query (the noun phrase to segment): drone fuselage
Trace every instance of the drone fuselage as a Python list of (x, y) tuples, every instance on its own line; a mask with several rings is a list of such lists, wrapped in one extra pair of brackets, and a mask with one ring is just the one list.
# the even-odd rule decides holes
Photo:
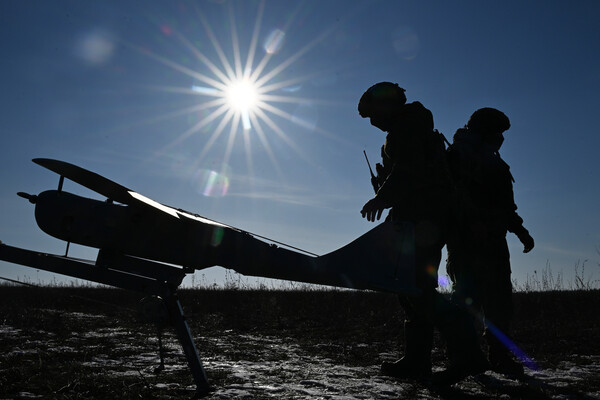
[(296, 278), (300, 281), (304, 272), (310, 269), (316, 258), (277, 247), (257, 239), (247, 233), (218, 224), (204, 223), (188, 217), (183, 212), (179, 214), (172, 209), (173, 213), (159, 212), (151, 207), (122, 205), (83, 197), (63, 191), (51, 190), (40, 193), (37, 197), (35, 212), (36, 222), (45, 233), (65, 241), (104, 250), (110, 253), (123, 254), (182, 266), (189, 269), (201, 269), (213, 266), (231, 268), (245, 274), (287, 279)]
[(83, 197), (63, 191), (51, 190), (40, 193), (37, 197), (35, 215), (37, 224), (45, 233), (62, 240), (86, 246), (192, 268), (202, 268), (214, 265), (215, 249), (219, 244), (219, 237), (223, 237), (223, 227), (206, 224), (187, 223), (168, 214), (145, 208), (116, 204), (109, 201), (102, 201)]
[(384, 223), (345, 246), (333, 252), (317, 257), (280, 247), (259, 239), (248, 233), (183, 211), (159, 204), (134, 192), (129, 192), (136, 200), (127, 205), (87, 198), (59, 190), (49, 190), (39, 194), (36, 199), (35, 217), (39, 226), (45, 233), (65, 241), (100, 249), (97, 264), (111, 264), (111, 256), (124, 255), (183, 267), (185, 272), (217, 266), (232, 269), (243, 275), (359, 289), (367, 289), (410, 293), (413, 287), (414, 277), (412, 248), (412, 228), (408, 225)]

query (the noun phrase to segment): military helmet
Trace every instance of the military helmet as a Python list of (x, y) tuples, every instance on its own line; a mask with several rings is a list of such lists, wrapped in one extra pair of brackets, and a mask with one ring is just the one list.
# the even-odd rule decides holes
[(467, 127), (475, 131), (486, 132), (497, 132), (502, 133), (510, 128), (510, 119), (502, 112), (493, 108), (485, 107), (487, 108), (482, 108), (474, 112), (468, 120)]
[(385, 82), (380, 82), (370, 87), (361, 97), (358, 106), (359, 115), (364, 118), (372, 116), (375, 110), (403, 105), (406, 103), (405, 89), (401, 88), (397, 83)]

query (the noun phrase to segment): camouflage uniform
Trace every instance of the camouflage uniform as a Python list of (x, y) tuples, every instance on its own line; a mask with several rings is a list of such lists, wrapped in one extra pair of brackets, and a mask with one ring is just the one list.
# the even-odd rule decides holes
[(452, 187), (450, 176), (444, 157), (444, 147), (440, 137), (433, 129), (433, 115), (420, 102), (414, 102), (405, 105), (398, 111), (396, 123), (387, 135), (383, 150), (386, 157), (383, 165), (390, 164), (388, 174), (376, 195), (392, 206), (390, 214), (391, 221), (413, 221), (415, 230), (416, 282), (418, 288), (429, 290), (437, 288), (437, 272), (441, 258), (441, 250), (445, 244)]
[[(457, 190), (456, 214), (457, 220), (447, 245), (448, 252), (447, 271), (453, 282), (453, 298), (456, 302), (465, 304), (477, 312), (483, 311), (487, 326), (491, 324), (507, 335), (513, 314), (510, 257), (506, 239), (507, 231), (516, 233), (524, 244), (529, 238), (533, 248), (533, 241), (524, 227), (522, 218), (517, 214), (513, 193), (513, 179), (508, 165), (503, 161), (498, 152), (501, 143), (487, 143), (485, 135), (466, 127), (456, 132), (448, 154), (449, 165)], [(503, 344), (486, 328), (485, 336), (489, 346), (489, 355), (492, 368), (507, 373), (522, 373), (522, 367), (514, 362)]]
[[(392, 208), (389, 217), (393, 221), (409, 221), (414, 224), (415, 244), (414, 253), (416, 286), (422, 293), (416, 296), (400, 296), (400, 302), (406, 314), (405, 329), (405, 353), (403, 358), (393, 363), (383, 363), (382, 370), (383, 374), (406, 378), (427, 378), (431, 373), (431, 355), (434, 325), (438, 328), (447, 342), (450, 362), (458, 372), (457, 378), (461, 379), (472, 372), (481, 372), (484, 357), (478, 346), (472, 321), (460, 310), (440, 295), (436, 290), (441, 251), (446, 241), (452, 190), (452, 183), (445, 156), (445, 150), (441, 135), (433, 129), (433, 115), (420, 102), (399, 105), (387, 118), (388, 124), (382, 124), (368, 113), (360, 112), (363, 117), (370, 117), (372, 124), (387, 132), (386, 141), (382, 151), (383, 165), (377, 166), (381, 185), (374, 199), (370, 200), (363, 209), (363, 217), (366, 210)], [(379, 205), (368, 208), (371, 202)]]

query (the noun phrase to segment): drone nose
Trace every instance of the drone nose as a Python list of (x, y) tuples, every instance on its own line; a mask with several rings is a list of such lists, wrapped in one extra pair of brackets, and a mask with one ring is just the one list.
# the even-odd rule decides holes
[(37, 196), (35, 195), (31, 195), (27, 193), (23, 192), (18, 192), (17, 195), (28, 200), (30, 203), (35, 204), (37, 200)]

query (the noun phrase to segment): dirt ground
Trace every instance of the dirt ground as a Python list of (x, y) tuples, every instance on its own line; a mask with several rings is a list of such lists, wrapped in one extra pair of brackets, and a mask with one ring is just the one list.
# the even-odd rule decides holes
[[(401, 349), (403, 316), (395, 296), (366, 292), (334, 291), (182, 290), (180, 298), (212, 388), (207, 398), (218, 399), (472, 399), (600, 399), (600, 291), (516, 293), (515, 341), (538, 367), (527, 371), (527, 379), (516, 380), (488, 372), (441, 391), (410, 381), (400, 381), (378, 375), (380, 362), (397, 358)], [(70, 288), (35, 288), (0, 286), (0, 399), (34, 398), (55, 399), (168, 399), (191, 398), (195, 388), (179, 343), (171, 329), (163, 331), (166, 368), (158, 374), (153, 371), (159, 364), (158, 340), (155, 326), (140, 321), (138, 310), (139, 295), (116, 289)], [(444, 367), (443, 345), (437, 335), (434, 356), (435, 370)]]

